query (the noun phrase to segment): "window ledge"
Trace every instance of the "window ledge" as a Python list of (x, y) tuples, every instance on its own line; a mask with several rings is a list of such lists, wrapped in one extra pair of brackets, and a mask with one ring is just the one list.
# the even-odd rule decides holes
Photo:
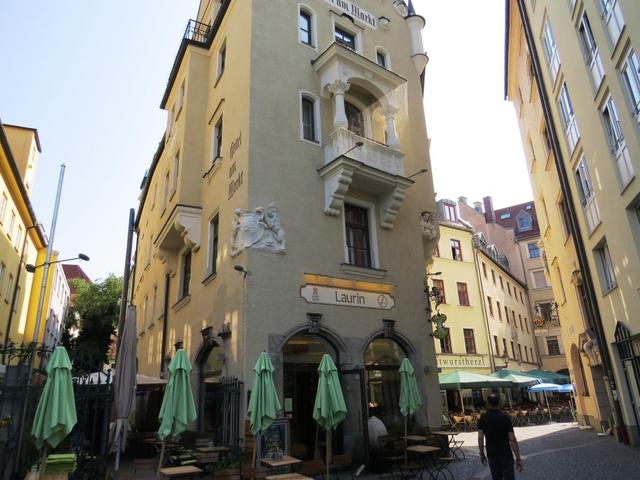
[(203, 174), (203, 178), (208, 178), (206, 179), (210, 181), (214, 174), (216, 172), (221, 168), (222, 162), (222, 158), (223, 157), (219, 156), (214, 159), (213, 159), (211, 164), (208, 170)]
[(191, 295), (188, 294), (183, 297), (179, 300), (172, 306), (172, 310), (175, 312), (179, 311), (181, 309), (191, 301)]
[(152, 330), (153, 330), (155, 326), (155, 322), (151, 322), (149, 326), (148, 325), (147, 330), (151, 331)]
[(631, 177), (625, 185), (623, 185), (620, 191), (620, 193), (621, 195), (625, 193), (625, 192), (629, 186), (633, 181), (635, 177), (635, 175), (632, 175)]
[(355, 275), (364, 276), (364, 277), (380, 279), (384, 278), (387, 272), (387, 270), (371, 268), (361, 267), (345, 263), (340, 264), (344, 273)]
[(222, 70), (217, 76), (217, 77), (214, 83), (214, 88), (216, 88), (220, 82), (223, 76), (224, 72), (224, 70)]
[(204, 285), (207, 285), (217, 278), (217, 272), (211, 272), (213, 273), (209, 273), (205, 278), (204, 277), (201, 283)]
[(610, 293), (618, 288), (618, 284), (616, 283), (609, 288), (602, 291), (602, 295), (605, 296), (609, 295)]
[(300, 141), (307, 144), (312, 145), (316, 147), (321, 147), (323, 146), (321, 142), (319, 141), (315, 141), (309, 140), (301, 136)]

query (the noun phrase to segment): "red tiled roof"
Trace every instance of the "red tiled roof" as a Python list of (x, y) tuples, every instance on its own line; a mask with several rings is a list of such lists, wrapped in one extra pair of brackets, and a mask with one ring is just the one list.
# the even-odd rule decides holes
[(71, 264), (62, 264), (63, 270), (67, 279), (67, 280), (76, 279), (80, 279), (85, 281), (91, 283), (91, 279), (88, 276), (82, 269), (79, 265)]

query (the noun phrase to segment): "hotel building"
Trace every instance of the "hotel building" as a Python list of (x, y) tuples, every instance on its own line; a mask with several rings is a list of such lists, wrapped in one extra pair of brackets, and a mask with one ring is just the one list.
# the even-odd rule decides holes
[(215, 412), (221, 390), (231, 381), (241, 382), (240, 423), (259, 352), (267, 350), (275, 366), (274, 377), (285, 415), (289, 418), (292, 452), (303, 458), (312, 458), (318, 445), (312, 413), (318, 364), (323, 353), (332, 355), (340, 371), (349, 413), (336, 435), (336, 451), (351, 451), (356, 458), (367, 458), (367, 404), (380, 406), (386, 427), (400, 426), (398, 366), (404, 356), (412, 360), (424, 403), (415, 420), (422, 425), (440, 426), (441, 416), (436, 365), (423, 278), (435, 249), (438, 232), (422, 96), (427, 58), (420, 39), (425, 20), (402, 1), (323, 0), (250, 2), (226, 0), (201, 2), (195, 19), (188, 22), (160, 107), (167, 111), (167, 128), (143, 181), (136, 223), (137, 240), (133, 303), (137, 306), (138, 370), (145, 375), (164, 375), (175, 344), (183, 346), (194, 364), (192, 379), (199, 417), (197, 428), (206, 431), (218, 424)]

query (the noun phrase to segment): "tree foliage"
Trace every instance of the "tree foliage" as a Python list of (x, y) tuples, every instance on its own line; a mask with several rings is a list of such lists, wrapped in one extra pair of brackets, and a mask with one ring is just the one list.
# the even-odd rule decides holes
[[(100, 282), (91, 283), (77, 279), (71, 279), (70, 284), (76, 291), (69, 309), (63, 336), (63, 343), (67, 347), (75, 350), (84, 356), (93, 364), (108, 363), (107, 355), (111, 340), (118, 323), (123, 282), (121, 277), (111, 275)], [(68, 332), (74, 327), (79, 328), (79, 335), (73, 339)]]

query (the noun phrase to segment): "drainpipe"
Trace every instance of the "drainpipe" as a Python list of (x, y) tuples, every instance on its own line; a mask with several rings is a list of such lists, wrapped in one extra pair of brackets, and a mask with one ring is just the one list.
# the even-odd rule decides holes
[(486, 296), (485, 296), (478, 258), (478, 250), (473, 244), (474, 240), (472, 238), (472, 246), (474, 253), (474, 262), (480, 290), (482, 311), (486, 330), (491, 372), (493, 373), (496, 371), (495, 360), (492, 347), (491, 337), (491, 333), (488, 316), (485, 303)]
[[(520, 15), (527, 45), (530, 53), (535, 75), (534, 76), (539, 93), (545, 121), (548, 127), (553, 152), (555, 159), (555, 165), (564, 199), (567, 203), (567, 207), (573, 241), (577, 253), (579, 265), (583, 275), (583, 284), (586, 290), (587, 321), (594, 330), (599, 344), (604, 372), (604, 379), (613, 412), (617, 438), (625, 444), (629, 444), (629, 437), (625, 427), (622, 411), (618, 397), (616, 383), (611, 364), (611, 358), (596, 298), (596, 294), (591, 273), (589, 269), (587, 256), (579, 226), (568, 177), (560, 149), (558, 136), (551, 112), (550, 103), (542, 78), (542, 72), (530, 22), (524, 0), (516, 0)], [(509, 0), (507, 0), (507, 13), (509, 8)]]

